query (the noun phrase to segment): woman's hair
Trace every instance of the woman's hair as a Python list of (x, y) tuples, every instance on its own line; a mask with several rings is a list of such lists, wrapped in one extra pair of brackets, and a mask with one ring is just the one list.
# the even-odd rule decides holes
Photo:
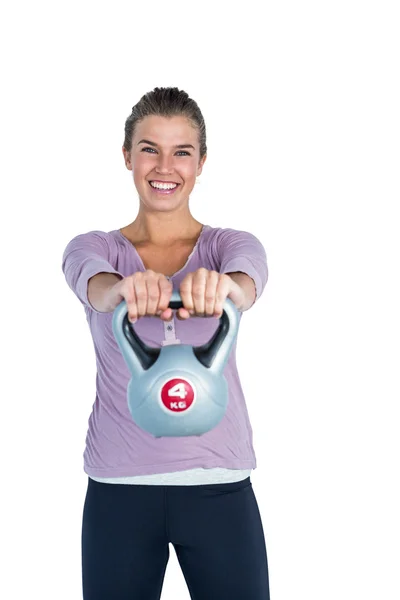
[(206, 138), (206, 129), (203, 116), (196, 102), (188, 96), (186, 92), (175, 87), (161, 88), (156, 87), (153, 91), (149, 92), (142, 97), (137, 104), (133, 106), (131, 115), (126, 119), (125, 126), (125, 134), (124, 147), (129, 152), (131, 151), (132, 143), (136, 125), (147, 116), (156, 115), (164, 117), (183, 116), (187, 118), (194, 128), (198, 128), (199, 135), (200, 155), (200, 159), (207, 153)]

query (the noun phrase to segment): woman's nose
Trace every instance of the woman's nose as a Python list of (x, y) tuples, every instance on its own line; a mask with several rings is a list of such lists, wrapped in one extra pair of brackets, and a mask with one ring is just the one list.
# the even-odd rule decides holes
[(156, 170), (161, 173), (170, 173), (173, 169), (173, 158), (165, 155), (159, 157), (157, 165)]

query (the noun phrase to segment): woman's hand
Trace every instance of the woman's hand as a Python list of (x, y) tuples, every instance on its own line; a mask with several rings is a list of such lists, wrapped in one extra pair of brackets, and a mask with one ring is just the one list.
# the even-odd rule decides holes
[(184, 307), (179, 309), (176, 314), (176, 317), (181, 320), (187, 319), (191, 316), (200, 316), (221, 318), (223, 312), (223, 308), (226, 298), (230, 298), (238, 310), (243, 310), (245, 299), (245, 295), (241, 287), (227, 274), (221, 274), (215, 271), (200, 268), (194, 272), (187, 274), (180, 284), (180, 293)]
[(169, 307), (169, 303), (173, 289), (172, 283), (163, 274), (157, 273), (151, 270), (147, 270), (143, 272), (136, 272), (120, 280), (108, 290), (106, 300), (112, 311), (124, 299), (127, 304), (129, 320), (134, 323), (140, 318), (144, 316), (153, 316), (158, 317), (162, 320), (169, 321), (173, 319), (173, 311)]

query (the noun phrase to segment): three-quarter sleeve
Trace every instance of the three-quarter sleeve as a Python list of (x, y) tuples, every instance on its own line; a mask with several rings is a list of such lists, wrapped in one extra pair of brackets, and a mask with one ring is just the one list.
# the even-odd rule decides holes
[(268, 269), (266, 252), (263, 245), (255, 235), (245, 231), (236, 230), (227, 228), (221, 230), (218, 242), (218, 251), (220, 262), (220, 273), (239, 272), (243, 272), (252, 278), (255, 284), (256, 292), (256, 297), (255, 302), (260, 297), (264, 290), (268, 279)]
[(84, 306), (91, 309), (95, 312), (99, 313), (89, 302), (87, 293), (88, 283), (89, 279), (95, 275), (102, 272), (115, 274), (123, 278), (124, 276), (113, 267), (111, 263), (111, 250), (109, 244), (108, 233), (99, 231), (92, 231), (75, 236), (67, 245), (64, 251), (62, 259), (62, 270), (69, 286)]

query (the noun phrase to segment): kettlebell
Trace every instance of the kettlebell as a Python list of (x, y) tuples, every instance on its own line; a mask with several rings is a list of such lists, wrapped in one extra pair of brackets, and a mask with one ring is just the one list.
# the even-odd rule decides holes
[[(238, 309), (228, 297), (224, 304), (218, 327), (211, 339), (203, 345), (194, 347), (186, 344), (178, 344), (155, 348), (146, 345), (138, 336), (128, 318), (127, 302), (123, 300), (114, 310), (112, 322), (113, 332), (122, 354), (132, 375), (127, 388), (127, 400), (130, 413), (137, 426), (156, 437), (189, 436), (199, 436), (211, 430), (223, 419), (228, 403), (228, 386), (223, 372), (238, 331), (239, 319)], [(184, 307), (178, 290), (173, 290), (168, 308), (177, 309)]]

